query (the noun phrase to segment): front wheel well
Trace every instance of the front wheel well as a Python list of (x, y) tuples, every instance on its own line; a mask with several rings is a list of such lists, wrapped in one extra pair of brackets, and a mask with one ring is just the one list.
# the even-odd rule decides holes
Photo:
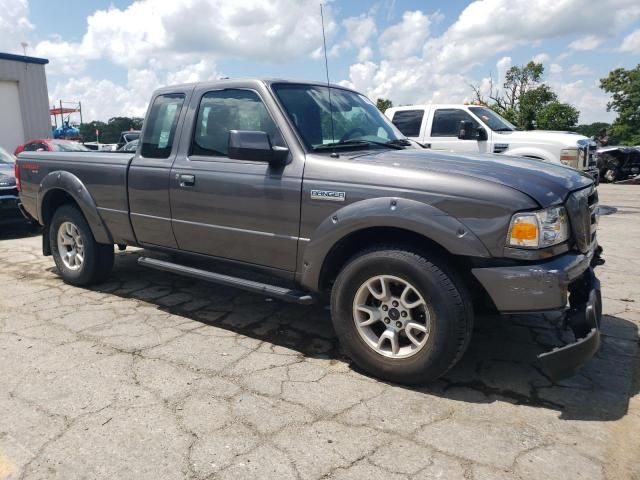
[(472, 295), (472, 300), (475, 306), (484, 310), (491, 310), (496, 309), (486, 291), (471, 273), (471, 261), (466, 257), (453, 254), (441, 245), (429, 238), (413, 231), (394, 227), (372, 227), (354, 232), (346, 236), (333, 246), (327, 255), (321, 269), (318, 286), (321, 293), (326, 294), (331, 290), (332, 286), (340, 272), (350, 259), (360, 252), (379, 246), (391, 246), (411, 251), (424, 255), (429, 255), (435, 260), (440, 260), (456, 272)]

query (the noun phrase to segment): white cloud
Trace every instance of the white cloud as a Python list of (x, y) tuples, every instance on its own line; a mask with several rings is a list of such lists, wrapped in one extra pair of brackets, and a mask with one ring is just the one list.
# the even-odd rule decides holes
[(549, 67), (549, 71), (551, 75), (554, 75), (559, 74), (563, 72), (563, 67), (560, 65), (556, 63), (552, 63)]
[(29, 20), (29, 12), (27, 0), (0, 0), (0, 51), (15, 53), (24, 53), (20, 42), (27, 41), (30, 34), (34, 27)]
[(606, 2), (593, 2), (589, 0), (568, 0), (560, 2), (553, 0), (538, 0), (533, 9), (530, 0), (478, 0), (467, 6), (455, 23), (441, 37), (428, 42), (425, 46), (426, 55), (451, 68), (464, 69), (481, 63), (488, 57), (504, 51), (511, 50), (518, 46), (578, 34), (587, 31), (597, 31), (602, 35), (613, 36), (622, 25), (627, 25), (640, 15), (640, 8), (635, 0), (610, 0)]
[(214, 63), (204, 60), (196, 63), (182, 66), (179, 70), (169, 72), (163, 77), (159, 77), (155, 69), (129, 69), (126, 85), (119, 85), (107, 80), (97, 80), (87, 75), (64, 81), (57, 81), (50, 90), (50, 103), (55, 104), (59, 99), (70, 101), (82, 100), (83, 118), (91, 120), (101, 120), (105, 121), (114, 116), (144, 116), (151, 92), (163, 85), (195, 82), (215, 79), (220, 76)]
[(606, 107), (609, 97), (600, 90), (595, 83), (589, 85), (582, 80), (578, 80), (574, 82), (565, 82), (561, 79), (555, 82), (550, 82), (552, 87), (558, 94), (559, 100), (570, 104), (577, 108), (580, 112), (579, 123), (610, 122), (614, 120), (615, 116), (615, 112), (606, 112)]
[(536, 63), (539, 63), (546, 64), (551, 61), (551, 56), (545, 53), (541, 53), (536, 55), (531, 59)]
[[(312, 51), (323, 41), (317, 0), (303, 0), (292, 2), (285, 0), (189, 0), (137, 0), (125, 9), (111, 7), (106, 10), (98, 10), (87, 18), (87, 29), (80, 42), (72, 43), (51, 41), (41, 42), (36, 48), (47, 52), (52, 62), (63, 64), (70, 49), (79, 60), (107, 59), (116, 64), (131, 68), (143, 68), (151, 60), (172, 64), (177, 60), (188, 63), (195, 63), (203, 58), (235, 57), (257, 61), (280, 63)], [(328, 36), (337, 29), (329, 5), (325, 10), (325, 24)], [(63, 65), (58, 70), (65, 72), (69, 65)], [(79, 61), (75, 67), (81, 68), (83, 64)]]
[(114, 116), (144, 116), (150, 91), (159, 86), (151, 76), (144, 72), (133, 71), (129, 76), (129, 83), (125, 86), (118, 85), (108, 80), (99, 80), (86, 76), (58, 82), (50, 90), (50, 98), (53, 103), (60, 99), (71, 101), (82, 100), (83, 118), (87, 120), (101, 120), (105, 121)]
[(377, 31), (376, 25), (374, 20), (371, 16), (363, 15), (356, 17), (349, 17), (342, 22), (343, 27), (345, 28), (348, 41), (356, 47), (362, 48)]
[(50, 63), (47, 67), (47, 73), (54, 75), (62, 74), (67, 75), (72, 75), (83, 71), (86, 66), (86, 58), (76, 54), (77, 45), (58, 39), (52, 40), (44, 40), (35, 45), (34, 52), (35, 56), (49, 59)]
[[(160, 85), (213, 79), (218, 76), (216, 63), (224, 57), (258, 62), (281, 63), (310, 54), (322, 43), (322, 31), (317, 0), (196, 0), (136, 0), (125, 8), (112, 7), (96, 11), (87, 18), (86, 31), (78, 42), (70, 42), (58, 37), (40, 41), (34, 48), (36, 53), (50, 60), (47, 70), (49, 74), (71, 76), (69, 80), (57, 83), (50, 91), (52, 98), (81, 99), (88, 118), (106, 119), (115, 114), (141, 114), (151, 91)], [(126, 86), (96, 79), (84, 73), (91, 61), (106, 61), (126, 69), (129, 77)], [(18, 10), (13, 4), (15, 0), (0, 0), (0, 5), (13, 12), (12, 24), (21, 23), (16, 17), (24, 18), (23, 27), (29, 29), (26, 0), (18, 0)], [(354, 40), (358, 45), (376, 31), (365, 17), (360, 22), (352, 21)], [(324, 8), (325, 24), (328, 41), (338, 31), (330, 3)], [(327, 54), (336, 57), (344, 46), (335, 43)]]
[(189, 83), (216, 79), (220, 76), (216, 71), (216, 66), (212, 61), (202, 60), (193, 64), (183, 66), (180, 70), (168, 73), (166, 80), (166, 84), (174, 84)]
[[(256, 62), (283, 63), (309, 56), (322, 58), (322, 34), (317, 0), (137, 0), (125, 8), (109, 7), (89, 15), (85, 32), (77, 42), (55, 37), (39, 42), (33, 49), (51, 60), (47, 72), (72, 77), (49, 88), (53, 98), (83, 99), (83, 105), (94, 101), (96, 115), (104, 119), (114, 114), (143, 111), (150, 91), (158, 85), (216, 78), (219, 64), (226, 58)], [(525, 46), (541, 50), (545, 41), (561, 39), (572, 40), (575, 48), (583, 48), (613, 38), (640, 17), (640, 7), (635, 0), (606, 0), (598, 3), (587, 0), (539, 0), (533, 9), (530, 0), (478, 0), (469, 4), (444, 33), (432, 37), (433, 25), (443, 17), (437, 12), (408, 11), (379, 34), (374, 18), (375, 7), (365, 14), (335, 21), (335, 2), (328, 1), (325, 8), (328, 54), (334, 56), (349, 54), (357, 56), (357, 62), (350, 66), (348, 79), (343, 82), (369, 94), (391, 98), (396, 104), (433, 101), (460, 102), (470, 98), (469, 83), (478, 83), (469, 75), (473, 66), (496, 64), (498, 86), (511, 63), (514, 49)], [(29, 35), (33, 26), (29, 23), (27, 0), (0, 0), (0, 48), (9, 40), (15, 43), (15, 36)], [(129, 72), (125, 86), (103, 81), (83, 73), (95, 61), (114, 63)], [(594, 83), (567, 82), (563, 95), (576, 99), (593, 97), (600, 109), (602, 96)], [(586, 75), (577, 64), (562, 70), (552, 66), (550, 78), (560, 86), (563, 75)], [(638, 51), (633, 32), (623, 43), (625, 51)], [(547, 53), (539, 53), (533, 58), (548, 65), (553, 61)], [(563, 63), (561, 58), (576, 53), (573, 48), (553, 59), (559, 68)], [(386, 0), (387, 11), (393, 11), (395, 2)], [(585, 32), (596, 32), (598, 37), (584, 37)], [(100, 93), (95, 86), (100, 84), (105, 93)]]
[(583, 64), (574, 64), (569, 67), (569, 74), (573, 76), (584, 76), (591, 75), (593, 72), (589, 67)]
[(598, 47), (604, 42), (604, 38), (592, 35), (588, 35), (579, 38), (569, 44), (569, 48), (574, 50), (585, 51), (596, 49)]
[[(384, 31), (380, 38), (382, 61), (375, 63), (370, 58), (351, 65), (348, 80), (343, 83), (365, 92), (372, 98), (382, 97), (389, 98), (396, 104), (405, 104), (429, 102), (448, 102), (455, 103), (470, 99), (471, 91), (469, 84), (479, 83), (468, 75), (472, 67), (484, 64), (499, 53), (511, 51), (522, 45), (540, 46), (544, 41), (573, 37), (591, 31), (597, 31), (601, 38), (611, 38), (640, 16), (640, 7), (635, 0), (611, 0), (595, 3), (588, 0), (539, 0), (533, 9), (530, 0), (478, 0), (467, 6), (456, 21), (439, 37), (429, 37), (430, 17), (421, 12), (405, 12), (402, 21)], [(557, 58), (555, 64), (549, 67), (550, 77), (561, 96), (582, 109), (581, 121), (593, 121), (610, 118), (610, 114), (605, 114), (606, 97), (595, 84), (586, 84), (581, 81), (568, 83), (562, 81), (563, 69)], [(511, 64), (510, 57), (502, 57), (495, 67), (499, 74), (494, 79), (494, 88), (501, 86), (505, 72)], [(421, 29), (409, 26), (411, 18), (426, 20)], [(582, 38), (574, 44), (583, 48), (594, 41), (588, 38)], [(552, 57), (545, 53), (535, 56), (536, 61), (550, 62)], [(488, 88), (489, 78), (480, 81), (481, 88)], [(573, 74), (585, 73), (574, 67)]]
[(358, 62), (363, 62), (367, 61), (371, 59), (373, 55), (373, 51), (371, 47), (367, 46), (363, 47), (359, 50), (357, 58)]
[(381, 55), (386, 58), (393, 57), (405, 57), (419, 53), (429, 35), (431, 22), (431, 18), (420, 11), (408, 11), (403, 14), (403, 18), (401, 22), (385, 29), (380, 36), (379, 40)]
[(640, 54), (640, 29), (637, 29), (625, 37), (623, 41), (618, 50), (623, 52), (627, 52), (636, 54)]
[(506, 56), (498, 60), (496, 64), (497, 74), (497, 78), (501, 85), (504, 81), (507, 71), (511, 68), (512, 64), (512, 57)]

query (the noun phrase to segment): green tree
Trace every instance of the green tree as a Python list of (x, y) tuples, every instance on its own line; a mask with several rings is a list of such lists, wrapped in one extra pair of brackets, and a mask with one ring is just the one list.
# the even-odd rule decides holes
[(101, 136), (107, 125), (105, 122), (99, 121), (92, 121), (90, 122), (81, 124), (79, 127), (82, 140), (86, 142), (96, 141), (96, 131), (97, 129), (100, 133)]
[[(543, 82), (544, 68), (543, 64), (531, 61), (525, 65), (519, 66), (513, 66), (506, 72), (504, 84), (501, 89), (494, 89), (492, 80), (490, 83), (488, 96), (484, 94), (480, 86), (471, 86), (476, 97), (476, 101), (486, 105), (522, 129), (529, 130), (535, 128), (550, 128), (537, 125), (538, 117), (542, 118), (546, 125), (554, 125), (554, 128), (560, 128), (556, 125), (565, 125), (573, 113), (579, 114), (575, 108), (568, 104), (558, 102), (557, 95), (550, 86)], [(552, 116), (552, 112), (563, 113), (564, 118), (554, 122)], [(577, 116), (573, 124), (577, 123)], [(549, 110), (544, 110), (550, 105)]]
[(550, 130), (574, 130), (578, 120), (579, 114), (578, 110), (568, 104), (555, 101), (551, 101), (539, 110), (536, 115), (536, 127), (541, 129)]
[(376, 105), (379, 110), (383, 113), (389, 108), (393, 107), (393, 104), (391, 100), (383, 98), (378, 98), (376, 101)]
[(608, 112), (612, 110), (617, 113), (617, 117), (611, 127), (611, 134), (622, 144), (635, 145), (640, 144), (640, 63), (635, 68), (631, 69), (618, 68), (610, 72), (608, 77), (600, 80), (600, 88), (612, 95), (607, 107)]
[(96, 121), (85, 123), (80, 126), (80, 131), (83, 141), (96, 141), (95, 131), (99, 129), (99, 137), (100, 143), (116, 143), (119, 139), (122, 132), (130, 130), (140, 130), (142, 127), (143, 119), (138, 117), (113, 117), (108, 120), (108, 122)]
[[(515, 116), (514, 120), (517, 125), (526, 130), (530, 130), (536, 128), (536, 120), (538, 115), (545, 107), (551, 103), (557, 103), (557, 95), (553, 92), (549, 86), (545, 84), (541, 84), (529, 90), (523, 92), (518, 100), (517, 109), (515, 109)], [(569, 107), (569, 105), (563, 104)]]
[(597, 136), (602, 129), (610, 130), (611, 124), (604, 122), (595, 122), (591, 124), (584, 124), (578, 125), (575, 129), (576, 132), (582, 135), (589, 137), (593, 137)]

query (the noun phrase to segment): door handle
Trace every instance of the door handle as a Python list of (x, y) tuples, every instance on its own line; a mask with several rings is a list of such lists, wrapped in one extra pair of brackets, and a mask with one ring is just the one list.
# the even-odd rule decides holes
[(185, 187), (194, 186), (195, 184), (195, 176), (193, 175), (184, 174), (180, 174), (178, 178), (180, 187)]

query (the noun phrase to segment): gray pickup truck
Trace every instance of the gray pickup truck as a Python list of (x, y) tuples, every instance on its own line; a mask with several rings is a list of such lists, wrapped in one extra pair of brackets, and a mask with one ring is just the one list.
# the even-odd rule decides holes
[(17, 169), (22, 211), (44, 226), (43, 254), (52, 255), (62, 280), (81, 287), (106, 279), (114, 263), (114, 245), (145, 247), (140, 265), (245, 289), (296, 302), (330, 301), (334, 327), (347, 355), (364, 370), (385, 379), (403, 383), (427, 382), (441, 376), (461, 358), (471, 338), (475, 310), (488, 308), (498, 313), (563, 312), (563, 324), (575, 332), (576, 341), (538, 357), (554, 379), (569, 376), (599, 349), (600, 289), (592, 268), (602, 261), (596, 238), (597, 194), (592, 178), (569, 168), (527, 159), (432, 152), (406, 139), (363, 95), (339, 86), (272, 80), (227, 80), (162, 88), (153, 93), (136, 155), (94, 152), (25, 152), (19, 156)]

